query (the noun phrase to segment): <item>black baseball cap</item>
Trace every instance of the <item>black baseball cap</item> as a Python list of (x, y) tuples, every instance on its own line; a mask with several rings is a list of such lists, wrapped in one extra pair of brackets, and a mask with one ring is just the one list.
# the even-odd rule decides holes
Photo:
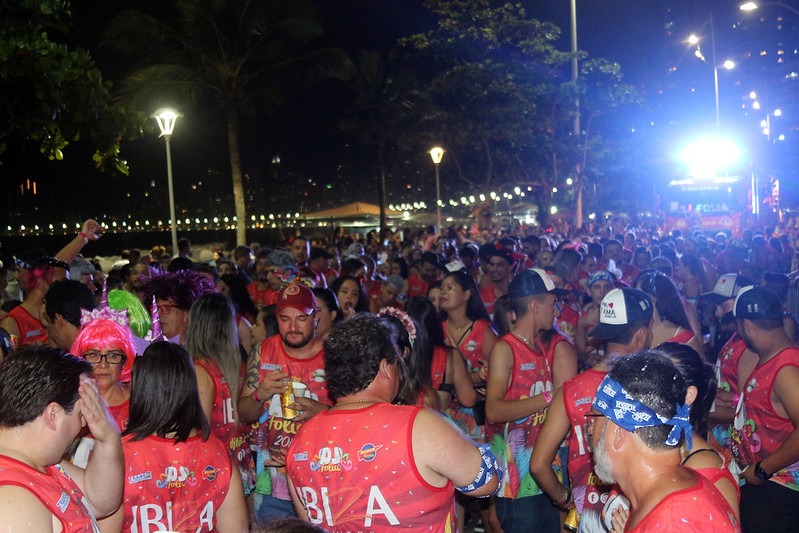
[(510, 284), (508, 294), (509, 298), (513, 298), (531, 296), (548, 293), (558, 296), (564, 296), (570, 293), (565, 289), (557, 288), (549, 276), (542, 269), (534, 268), (523, 271), (514, 277)]

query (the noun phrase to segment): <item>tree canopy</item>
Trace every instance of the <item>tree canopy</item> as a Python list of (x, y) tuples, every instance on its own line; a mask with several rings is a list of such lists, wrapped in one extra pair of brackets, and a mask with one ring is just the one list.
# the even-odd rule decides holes
[(127, 163), (120, 158), (120, 142), (126, 138), (138, 137), (146, 117), (126, 110), (112, 101), (112, 83), (104, 81), (90, 54), (82, 48), (71, 49), (58, 40), (71, 29), (71, 9), (67, 0), (0, 0), (0, 10), (5, 18), (0, 28), (0, 124), (0, 152), (6, 151), (8, 143), (17, 141), (37, 143), (41, 153), (52, 160), (62, 160), (66, 146), (84, 137), (94, 143), (96, 150), (93, 158), (100, 169), (127, 173)]

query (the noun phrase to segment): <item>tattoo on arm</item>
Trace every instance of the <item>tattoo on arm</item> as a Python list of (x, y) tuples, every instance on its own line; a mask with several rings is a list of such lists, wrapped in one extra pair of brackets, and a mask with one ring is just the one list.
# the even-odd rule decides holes
[(244, 389), (249, 389), (254, 391), (258, 388), (259, 382), (259, 373), (260, 349), (260, 344), (252, 350), (248, 359), (247, 367), (245, 377), (245, 385)]

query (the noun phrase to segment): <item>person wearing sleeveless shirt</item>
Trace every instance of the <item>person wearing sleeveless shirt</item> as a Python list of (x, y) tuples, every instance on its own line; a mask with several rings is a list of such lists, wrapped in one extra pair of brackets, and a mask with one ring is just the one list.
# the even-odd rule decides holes
[(414, 532), (454, 532), (457, 527), (454, 509), (454, 491), (478, 496), (491, 494), (498, 485), (496, 461), (488, 449), (479, 449), (458, 430), (433, 411), (416, 406), (391, 405), (399, 391), (402, 360), (398, 346), (394, 345), (395, 330), (386, 317), (361, 314), (343, 323), (334, 330), (324, 344), (328, 386), (336, 402), (331, 410), (322, 412), (302, 425), (289, 449), (286, 464), (292, 497), (300, 517), (333, 532), (366, 531), (385, 533), (400, 530)]
[[(92, 369), (90, 364), (57, 348), (41, 346), (22, 347), (9, 354), (0, 366), (0, 529), (7, 531), (52, 531), (58, 527), (65, 533), (92, 533), (98, 531), (95, 517), (102, 517), (114, 512), (121, 502), (124, 479), (123, 457), (119, 433), (95, 385), (88, 377)], [(64, 451), (85, 424), (96, 440), (94, 453), (85, 470), (62, 460)]]
[(799, 389), (799, 350), (783, 330), (781, 304), (774, 293), (762, 287), (750, 287), (741, 290), (736, 300), (734, 311), (739, 333), (747, 344), (759, 357), (759, 363), (749, 376), (737, 407), (733, 424), (732, 443), (733, 455), (742, 471), (741, 477), (746, 483), (741, 488), (741, 521), (744, 531), (753, 531), (757, 528), (774, 532), (794, 531), (799, 523)]
[(555, 296), (566, 292), (561, 289), (557, 289), (543, 269), (531, 269), (519, 273), (510, 284), (508, 293), (512, 312), (516, 319), (511, 331), (496, 343), (491, 354), (486, 399), (487, 439), (506, 474), (497, 498), (496, 509), (501, 526), (506, 533), (531, 531), (560, 532), (559, 512), (549, 502), (530, 474), (529, 461), (535, 445), (535, 441), (546, 417), (546, 408), (552, 400), (553, 379), (551, 365), (536, 338), (540, 331), (553, 328)]

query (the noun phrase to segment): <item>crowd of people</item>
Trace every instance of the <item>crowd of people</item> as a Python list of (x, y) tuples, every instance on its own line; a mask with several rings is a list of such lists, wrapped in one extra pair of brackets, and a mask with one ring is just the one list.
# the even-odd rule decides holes
[(529, 230), (497, 234), (426, 230), (356, 236), (295, 237), (268, 247), (255, 244), (195, 257), (186, 238), (176, 250), (124, 250), (123, 259), (105, 271), (89, 254), (103, 227), (87, 219), (79, 234), (54, 255), (35, 248), (4, 258), (0, 330), (0, 525), (11, 531), (461, 531), (470, 520), (489, 532), (630, 531), (790, 531), (799, 520), (799, 353), (796, 323), (787, 301), (799, 269), (789, 236), (768, 227), (738, 235), (670, 232), (611, 223), (592, 234), (573, 238)]

